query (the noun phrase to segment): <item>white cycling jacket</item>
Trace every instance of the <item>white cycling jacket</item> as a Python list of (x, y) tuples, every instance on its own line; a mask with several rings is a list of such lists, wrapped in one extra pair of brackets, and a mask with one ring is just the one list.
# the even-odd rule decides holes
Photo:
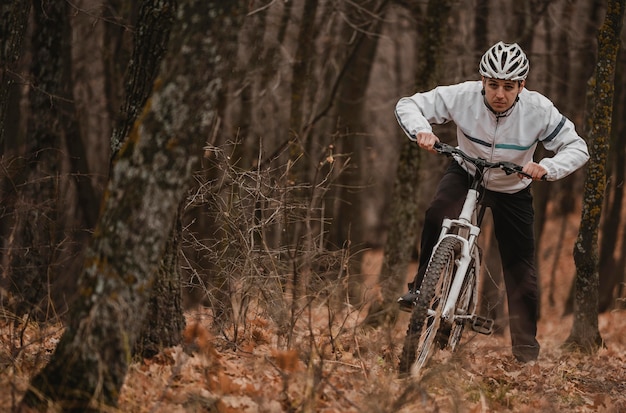
[[(506, 114), (497, 116), (485, 105), (481, 81), (469, 81), (449, 86), (440, 86), (430, 91), (403, 98), (397, 103), (395, 112), (397, 120), (410, 139), (415, 140), (417, 133), (424, 131), (432, 132), (431, 124), (441, 124), (452, 121), (457, 125), (458, 147), (469, 155), (483, 158), (492, 162), (509, 161), (523, 166), (532, 160), (538, 141), (548, 150), (554, 152), (554, 156), (542, 159), (538, 163), (547, 169), (547, 180), (560, 179), (570, 174), (585, 164), (589, 158), (586, 142), (576, 133), (574, 124), (557, 110), (550, 100), (539, 93), (524, 89), (520, 92), (518, 101)], [(483, 185), (490, 190), (507, 193), (515, 193), (529, 185), (531, 179), (520, 179), (516, 174), (507, 176), (502, 170), (489, 170)], [(461, 166), (473, 174), (473, 166), (460, 161)]]

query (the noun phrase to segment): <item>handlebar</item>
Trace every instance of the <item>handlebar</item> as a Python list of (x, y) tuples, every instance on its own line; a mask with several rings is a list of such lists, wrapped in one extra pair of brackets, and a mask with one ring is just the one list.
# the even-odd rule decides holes
[[(505, 161), (493, 162), (488, 161), (482, 158), (475, 158), (468, 155), (458, 148), (452, 146), (441, 142), (436, 142), (433, 148), (439, 153), (448, 156), (456, 155), (473, 164), (480, 169), (491, 169), (498, 168), (503, 170), (508, 175), (515, 173), (522, 175), (528, 178), (533, 179), (531, 175), (523, 172), (523, 167), (514, 163)], [(541, 180), (546, 180), (546, 176), (544, 175)]]

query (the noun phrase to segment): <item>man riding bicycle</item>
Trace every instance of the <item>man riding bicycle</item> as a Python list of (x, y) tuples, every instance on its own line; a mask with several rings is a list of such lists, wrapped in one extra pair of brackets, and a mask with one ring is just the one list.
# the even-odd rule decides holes
[[(574, 124), (557, 110), (550, 100), (539, 93), (524, 88), (529, 70), (529, 61), (519, 45), (498, 42), (483, 55), (479, 65), (480, 81), (470, 81), (454, 85), (437, 87), (433, 90), (400, 99), (396, 106), (396, 118), (406, 134), (422, 148), (434, 152), (433, 146), (440, 140), (433, 132), (430, 124), (441, 124), (452, 121), (456, 124), (458, 147), (470, 156), (483, 158), (491, 162), (508, 161), (523, 166), (523, 171), (534, 179), (558, 180), (572, 173), (584, 165), (589, 158), (586, 142), (576, 133)], [(540, 346), (536, 339), (538, 312), (538, 292), (535, 266), (534, 213), (530, 188), (531, 179), (516, 174), (508, 175), (503, 170), (493, 169), (487, 172), (481, 190), (482, 203), (491, 208), (496, 238), (498, 242), (508, 302), (512, 351), (517, 360), (524, 362), (536, 360)], [(409, 292), (398, 300), (401, 307), (410, 311), (419, 296), (419, 289), (432, 251), (438, 240), (443, 218), (458, 216), (474, 170), (474, 166), (453, 159), (438, 185), (435, 196), (425, 214), (424, 226), (422, 230), (418, 271), (414, 281), (409, 284)], [(555, 155), (533, 162), (533, 156), (538, 142)]]

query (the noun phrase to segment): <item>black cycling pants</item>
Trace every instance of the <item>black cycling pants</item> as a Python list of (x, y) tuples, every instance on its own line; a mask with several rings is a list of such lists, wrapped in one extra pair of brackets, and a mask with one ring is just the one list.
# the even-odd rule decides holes
[[(534, 258), (535, 253), (534, 234), (534, 213), (530, 186), (514, 194), (500, 193), (483, 189), (481, 193), (482, 203), (491, 209), (496, 237), (499, 247), (508, 302), (510, 330), (514, 355), (521, 361), (535, 360), (539, 351), (539, 345), (536, 339), (538, 312), (538, 292)], [(445, 217), (456, 218), (460, 212), (471, 180), (470, 175), (453, 160), (448, 168), (437, 187), (436, 193), (425, 215), (425, 222), (422, 232), (418, 271), (414, 283), (415, 287), (420, 285), (431, 254), (440, 234), (442, 221)]]

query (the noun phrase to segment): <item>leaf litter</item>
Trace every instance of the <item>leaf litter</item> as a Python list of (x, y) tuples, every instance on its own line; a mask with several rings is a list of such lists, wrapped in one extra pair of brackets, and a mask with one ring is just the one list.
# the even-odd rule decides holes
[[(593, 355), (565, 351), (561, 347), (571, 331), (572, 316), (562, 316), (562, 308), (549, 304), (544, 297), (538, 335), (542, 349), (537, 361), (524, 364), (516, 362), (510, 351), (510, 340), (506, 333), (487, 336), (467, 332), (458, 351), (446, 358), (435, 359), (421, 380), (398, 378), (396, 368), (409, 315), (403, 313), (394, 327), (373, 329), (362, 324), (365, 313), (349, 307), (332, 314), (323, 306), (308, 306), (309, 312), (293, 328), (291, 343), (288, 347), (283, 333), (274, 325), (267, 312), (257, 307), (248, 312), (247, 328), (236, 343), (230, 342), (211, 325), (211, 311), (205, 308), (188, 311), (184, 344), (161, 352), (156, 357), (131, 364), (116, 408), (121, 412), (270, 412), (373, 412), (532, 412), (543, 411), (566, 412), (626, 412), (626, 310), (615, 310), (599, 315), (599, 329), (606, 346)], [(26, 390), (29, 380), (49, 359), (62, 333), (62, 326), (56, 325), (40, 328), (33, 324), (21, 326), (4, 319), (0, 324), (0, 388), (0, 411), (11, 411)], [(570, 285), (573, 265), (567, 258), (558, 275), (559, 285)]]

